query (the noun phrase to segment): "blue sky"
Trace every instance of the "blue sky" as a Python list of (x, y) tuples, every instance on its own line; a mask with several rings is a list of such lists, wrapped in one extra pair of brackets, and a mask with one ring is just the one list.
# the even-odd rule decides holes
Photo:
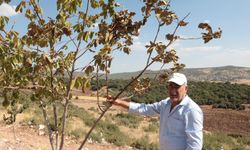
[[(230, 65), (250, 67), (250, 12), (249, 8), (250, 4), (250, 0), (241, 0), (237, 1), (229, 0), (171, 0), (171, 9), (182, 19), (186, 14), (191, 13), (185, 21), (189, 22), (188, 26), (179, 30), (178, 35), (185, 37), (200, 37), (201, 30), (197, 28), (198, 24), (201, 22), (207, 22), (216, 30), (220, 27), (223, 31), (221, 39), (212, 40), (208, 44), (204, 44), (202, 40), (198, 40), (178, 41), (171, 46), (173, 48), (177, 51), (177, 55), (180, 57), (179, 62), (185, 64), (187, 68), (191, 68), (210, 67)], [(142, 69), (145, 65), (147, 57), (144, 45), (151, 41), (153, 41), (157, 24), (156, 26), (153, 19), (148, 26), (141, 30), (142, 35), (135, 39), (131, 55), (115, 53), (111, 73), (137, 71)], [(15, 27), (14, 29), (23, 34), (26, 32), (26, 22), (23, 15), (15, 13), (11, 8), (17, 5), (18, 1), (14, 0), (9, 5), (5, 4), (0, 7), (0, 15), (5, 15), (9, 16), (12, 22), (15, 21)], [(55, 15), (55, 1), (49, 0), (41, 0), (41, 4), (46, 14)], [(134, 0), (120, 0), (120, 3), (123, 8), (128, 8), (135, 11), (139, 11), (139, 1), (138, 3)], [(170, 28), (161, 31), (162, 36), (157, 39), (160, 41), (164, 41), (164, 35), (172, 29)], [(160, 65), (155, 63), (150, 69), (155, 70), (159, 69)], [(78, 63), (80, 64), (84, 63), (84, 59)]]

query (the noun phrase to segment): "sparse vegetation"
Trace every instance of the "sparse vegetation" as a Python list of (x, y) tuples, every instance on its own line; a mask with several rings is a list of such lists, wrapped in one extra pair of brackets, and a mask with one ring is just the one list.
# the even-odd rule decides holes
[(228, 134), (221, 132), (215, 132), (211, 134), (204, 134), (204, 145), (203, 150), (220, 149), (222, 146), (225, 150), (229, 149), (234, 150), (245, 150), (250, 148), (250, 138), (242, 135), (236, 134)]
[[(87, 133), (85, 132), (84, 131), (83, 129), (79, 127), (79, 128), (72, 130), (68, 133), (69, 136), (73, 136), (78, 139), (80, 138), (85, 134)], [(97, 140), (96, 138), (95, 140)]]
[(138, 116), (126, 113), (120, 113), (116, 114), (114, 118), (117, 124), (120, 125), (127, 126), (131, 128), (138, 128), (139, 124), (142, 119), (142, 117), (140, 116)]
[(149, 143), (148, 138), (148, 136), (144, 136), (140, 139), (135, 140), (135, 142), (133, 142), (131, 146), (141, 150), (159, 150), (159, 145), (154, 143)]
[(159, 130), (159, 123), (158, 122), (156, 123), (151, 123), (153, 122), (149, 123), (147, 127), (144, 128), (144, 131), (147, 132), (158, 132)]
[[(105, 116), (105, 120), (102, 120), (98, 125), (95, 131), (91, 134), (90, 139), (94, 142), (100, 143), (104, 141), (112, 143), (119, 146), (128, 145), (143, 150), (158, 150), (159, 147), (157, 139), (153, 139), (151, 144), (148, 142), (148, 138), (146, 134), (153, 134), (158, 134), (159, 124), (159, 118), (145, 118), (149, 124), (142, 128), (133, 128), (133, 130), (140, 130), (141, 134), (145, 134), (142, 138), (133, 139), (128, 135), (131, 132), (125, 132), (120, 130), (120, 127), (126, 127), (130, 131), (129, 125), (133, 124), (137, 124), (137, 126), (140, 126), (142, 117), (136, 117), (132, 115), (125, 113), (120, 113), (111, 112), (116, 114)], [(212, 132), (209, 134), (204, 134), (204, 146), (203, 150), (219, 149), (222, 146), (226, 149), (242, 150), (249, 149), (250, 145), (250, 137), (240, 134), (229, 134), (221, 132)], [(79, 139), (86, 133), (85, 127), (89, 128), (93, 122), (94, 116), (89, 113), (97, 109), (92, 107), (91, 109), (87, 110), (71, 104), (69, 107), (68, 119), (66, 133), (69, 136)], [(41, 113), (41, 110), (35, 107), (30, 107), (23, 112), (30, 114), (30, 118), (26, 118), (26, 120), (21, 121), (26, 124), (30, 124), (30, 123), (34, 126), (41, 124), (43, 124)], [(122, 120), (124, 123), (117, 123)], [(74, 127), (74, 124), (77, 124), (77, 127)]]
[(103, 134), (103, 138), (108, 142), (110, 143), (114, 143), (116, 145), (121, 146), (126, 145), (131, 142), (129, 141), (131, 140), (125, 133), (121, 132), (118, 126), (109, 122), (101, 121), (97, 126), (98, 133), (99, 132)]
[[(249, 102), (249, 86), (247, 85), (224, 83), (198, 82), (189, 82), (189, 95), (195, 98), (198, 103), (213, 105), (214, 108), (231, 108), (240, 110), (242, 106), (239, 104)], [(145, 138), (131, 139), (126, 133), (121, 131), (120, 127), (132, 128), (139, 130), (138, 128), (142, 121), (143, 117), (136, 116), (125, 113), (116, 113), (105, 117), (105, 119), (98, 124), (96, 131), (89, 137), (94, 141), (100, 143), (104, 141), (113, 143), (118, 146), (129, 145), (138, 149), (153, 150), (159, 149), (158, 145), (154, 143), (149, 143)], [(220, 148), (222, 145), (225, 149), (244, 150), (250, 148), (250, 137), (239, 134), (235, 134), (219, 133), (215, 132), (215, 133), (204, 135), (204, 146), (203, 150), (207, 150)], [(95, 117), (90, 112), (95, 113), (100, 111), (95, 107), (91, 107), (87, 110), (71, 104), (69, 106), (67, 118), (68, 118), (67, 124), (66, 135), (74, 137), (77, 139), (81, 138), (86, 132), (80, 125), (79, 129), (72, 126), (75, 122), (75, 118), (82, 122), (82, 126), (91, 127), (94, 123)], [(152, 82), (152, 88), (148, 89), (148, 91), (142, 95), (133, 97), (134, 102), (135, 101), (150, 103), (161, 99), (165, 97), (167, 92), (167, 88), (164, 83)], [(45, 123), (42, 120), (42, 110), (36, 105), (30, 103), (31, 107), (24, 109), (24, 113), (33, 114), (26, 118), (21, 123), (34, 126)], [(142, 132), (152, 134), (158, 134), (159, 126), (159, 118), (150, 118), (147, 125), (143, 127)], [(118, 80), (120, 81), (113, 80), (111, 85), (113, 91), (119, 91), (121, 87), (129, 81), (123, 80)], [(29, 100), (25, 94), (20, 93), (23, 104), (26, 104)], [(50, 128), (55, 128), (52, 118), (49, 115)], [(61, 104), (58, 103), (58, 114), (62, 113), (61, 108), (62, 110)], [(4, 100), (0, 96), (0, 103)], [(102, 86), (106, 86), (104, 82)], [(2, 105), (0, 109), (3, 109)]]

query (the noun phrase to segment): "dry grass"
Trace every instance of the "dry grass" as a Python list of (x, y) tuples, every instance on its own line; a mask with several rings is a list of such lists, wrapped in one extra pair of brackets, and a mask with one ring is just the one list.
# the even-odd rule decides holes
[[(219, 109), (214, 109), (210, 106), (201, 106), (204, 113), (204, 129), (206, 130), (205, 134), (208, 133), (212, 133), (216, 131), (219, 131), (227, 133), (237, 133), (250, 136), (250, 127), (250, 109), (242, 111), (231, 110)], [(137, 128), (130, 128), (126, 126), (120, 125), (119, 127), (121, 131), (133, 139), (139, 139), (142, 137), (149, 136), (150, 142), (159, 143), (158, 132), (145, 132), (144, 130), (148, 125), (150, 121), (149, 118), (144, 118), (140, 123)], [(73, 99), (72, 102), (79, 107), (83, 108), (95, 117), (95, 118), (99, 116), (100, 112), (97, 105), (96, 99), (92, 97), (80, 97), (79, 95), (78, 99)], [(67, 127), (68, 133), (73, 133), (77, 134), (78, 131), (83, 132), (88, 131), (89, 127), (85, 125), (83, 121), (80, 118), (72, 117), (67, 121)], [(105, 115), (103, 119), (108, 120), (112, 116), (118, 113), (126, 112), (118, 107), (112, 107)], [(24, 120), (28, 120), (32, 117), (29, 111), (18, 115), (17, 120), (17, 124)], [(0, 112), (1, 117), (5, 112), (1, 107)], [(48, 142), (47, 137), (42, 141)], [(112, 119), (111, 122), (116, 123)], [(22, 140), (29, 140), (28, 136), (27, 139)], [(6, 132), (3, 133), (7, 134)]]

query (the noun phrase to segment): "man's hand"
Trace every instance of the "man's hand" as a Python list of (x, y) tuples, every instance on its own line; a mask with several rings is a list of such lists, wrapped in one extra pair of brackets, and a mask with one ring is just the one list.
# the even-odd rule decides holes
[(128, 97), (119, 98), (115, 99), (111, 96), (109, 96), (111, 95), (107, 96), (107, 102), (108, 102), (113, 105), (123, 107), (121, 108), (129, 109), (130, 98)]

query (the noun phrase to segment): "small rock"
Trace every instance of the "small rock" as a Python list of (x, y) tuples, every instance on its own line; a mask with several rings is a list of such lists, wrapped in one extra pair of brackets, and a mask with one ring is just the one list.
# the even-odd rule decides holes
[(39, 136), (41, 136), (45, 135), (45, 131), (39, 130), (38, 133)]
[(41, 124), (39, 126), (39, 130), (44, 130), (45, 129), (45, 125)]
[(8, 150), (14, 150), (10, 147), (8, 147)]
[(89, 143), (93, 143), (93, 141), (90, 137), (87, 141)]
[(45, 135), (45, 125), (41, 124), (40, 123), (38, 131), (38, 135), (41, 136)]

